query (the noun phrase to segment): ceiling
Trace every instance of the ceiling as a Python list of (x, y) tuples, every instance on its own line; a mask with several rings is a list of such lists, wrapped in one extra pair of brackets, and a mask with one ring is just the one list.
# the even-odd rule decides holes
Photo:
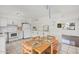
[[(49, 5), (51, 6), (47, 5), (49, 6), (43, 5), (0, 5), (0, 16), (11, 16), (9, 15), (16, 16), (20, 16), (32, 18), (36, 19), (39, 18), (44, 17), (49, 15), (49, 7), (50, 9), (51, 12), (50, 12), (52, 16), (54, 15), (58, 15), (56, 14), (61, 15), (79, 15), (79, 6), (77, 5)], [(47, 7), (48, 7), (48, 8), (47, 9)]]

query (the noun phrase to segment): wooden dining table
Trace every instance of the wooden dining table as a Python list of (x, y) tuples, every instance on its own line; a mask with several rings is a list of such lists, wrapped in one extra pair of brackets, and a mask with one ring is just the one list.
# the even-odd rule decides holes
[[(24, 41), (22, 43), (22, 47), (23, 53), (28, 53), (32, 54), (30, 53), (37, 54), (45, 54), (46, 53), (53, 54), (53, 50), (55, 50), (58, 49), (56, 44), (57, 44), (56, 38), (53, 38), (53, 42), (51, 38), (51, 40), (46, 38), (42, 38), (41, 40), (39, 39), (32, 40)], [(51, 52), (46, 52), (49, 51)], [(51, 44), (51, 42), (52, 42), (52, 43)], [(55, 46), (57, 47), (54, 47)], [(57, 49), (55, 49), (55, 48), (56, 48)]]
[(41, 46), (33, 47), (33, 50), (37, 52), (38, 54), (42, 54), (46, 49), (48, 49), (49, 46), (50, 48), (50, 44), (47, 42), (45, 42), (41, 44), (39, 45)]

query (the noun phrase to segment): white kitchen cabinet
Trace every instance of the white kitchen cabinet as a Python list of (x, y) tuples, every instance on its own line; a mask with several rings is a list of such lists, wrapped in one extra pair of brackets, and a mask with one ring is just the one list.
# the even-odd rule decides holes
[(6, 52), (6, 37), (2, 36), (0, 38), (0, 54), (5, 54)]
[(76, 47), (77, 54), (79, 54), (79, 47)]
[(76, 47), (74, 46), (69, 46), (68, 50), (68, 54), (76, 54)]
[(67, 52), (69, 47), (69, 45), (63, 44), (61, 44), (61, 51)]
[(16, 32), (17, 30), (17, 25), (8, 25), (7, 28), (7, 32)]

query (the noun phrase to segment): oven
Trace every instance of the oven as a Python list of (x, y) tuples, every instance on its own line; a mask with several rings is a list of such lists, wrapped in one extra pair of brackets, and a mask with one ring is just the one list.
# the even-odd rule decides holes
[(18, 36), (17, 29), (17, 25), (7, 25), (7, 39), (8, 43), (10, 41), (18, 40)]
[(16, 38), (18, 38), (18, 33), (14, 32), (13, 33), (9, 33), (9, 39)]
[(22, 31), (18, 31), (17, 26), (15, 25), (9, 25), (7, 28), (7, 42), (18, 40), (23, 38), (23, 32)]
[(17, 32), (7, 32), (7, 43), (11, 42), (12, 41), (18, 40), (18, 36), (19, 36)]

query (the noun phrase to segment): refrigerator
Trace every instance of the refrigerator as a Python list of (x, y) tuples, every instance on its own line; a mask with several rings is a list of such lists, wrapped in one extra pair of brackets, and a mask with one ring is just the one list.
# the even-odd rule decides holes
[(31, 37), (31, 25), (28, 23), (23, 23), (22, 26), (23, 34), (23, 38), (27, 38)]

